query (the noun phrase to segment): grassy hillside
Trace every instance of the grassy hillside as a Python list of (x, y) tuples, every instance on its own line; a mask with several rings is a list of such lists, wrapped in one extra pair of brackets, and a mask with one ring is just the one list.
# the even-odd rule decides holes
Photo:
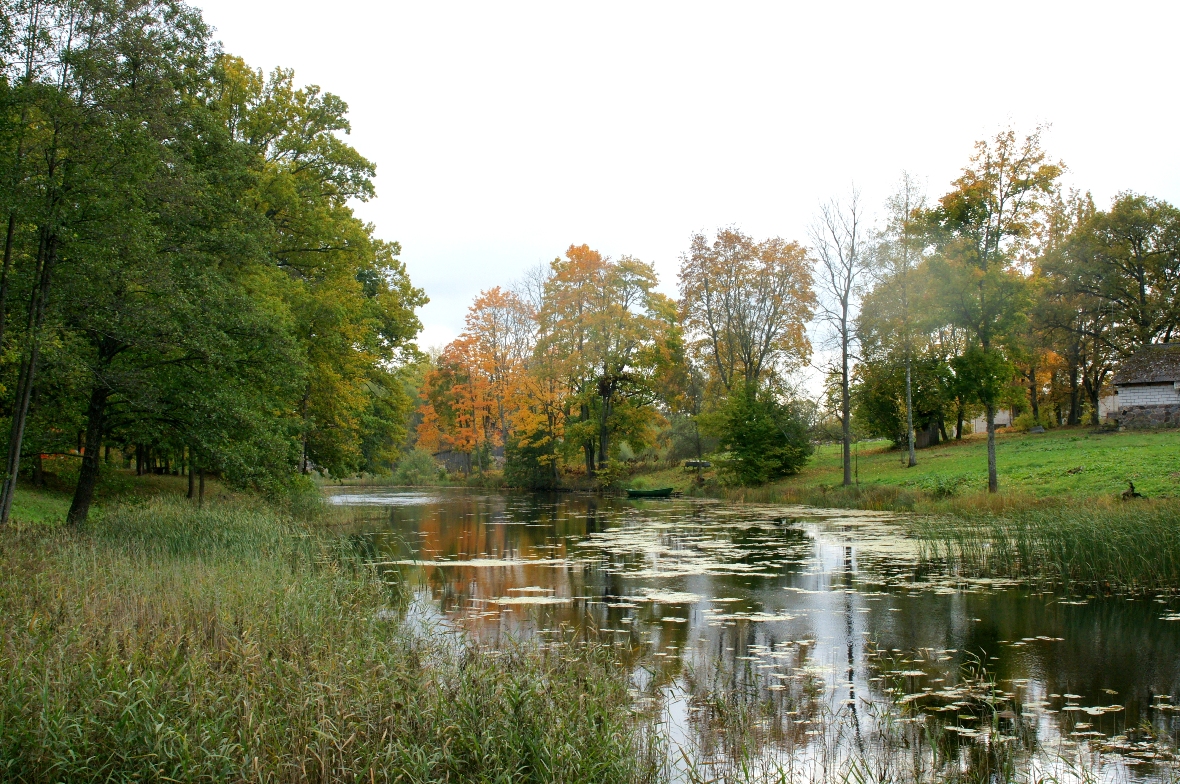
[[(72, 501), (73, 485), (77, 475), (75, 458), (61, 458), (47, 462), (44, 487), (35, 487), (27, 477), (21, 477), (14, 497), (11, 518), (17, 525), (54, 525), (63, 523)], [(152, 475), (136, 476), (132, 470), (108, 469), (102, 474), (96, 493), (97, 504), (91, 511), (91, 515), (101, 515), (103, 506), (116, 501), (141, 501), (158, 497), (183, 497), (187, 492), (187, 477), (167, 475)], [(206, 478), (205, 500), (223, 499), (233, 494), (220, 481), (210, 476)]]
[[(1086, 428), (1060, 428), (1039, 435), (1000, 431), (997, 438), (997, 461), (1002, 492), (1037, 497), (1062, 496), (1072, 499), (1117, 497), (1131, 480), (1145, 497), (1180, 497), (1180, 431), (1138, 431), (1095, 433)], [(919, 451), (917, 467), (904, 467), (905, 452), (892, 449), (886, 441), (860, 443), (855, 463), (861, 488), (868, 491), (884, 486), (911, 491), (924, 496), (941, 497), (968, 495), (986, 491), (986, 438), (980, 434)], [(811, 493), (842, 484), (840, 445), (820, 445), (804, 471), (762, 489), (760, 495), (770, 501), (775, 491), (785, 496)], [(679, 468), (659, 471), (644, 477), (648, 486), (673, 486), (687, 491), (696, 474)], [(705, 472), (706, 481), (714, 478), (711, 472)]]

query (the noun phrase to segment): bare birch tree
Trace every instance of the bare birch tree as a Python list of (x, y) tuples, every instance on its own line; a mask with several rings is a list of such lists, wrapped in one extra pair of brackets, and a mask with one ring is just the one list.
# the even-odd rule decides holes
[(896, 189), (886, 202), (887, 215), (885, 227), (876, 246), (874, 272), (879, 282), (890, 281), (899, 295), (894, 319), (905, 362), (905, 387), (908, 467), (916, 466), (915, 440), (912, 395), (912, 371), (914, 327), (910, 309), (911, 279), (914, 268), (920, 259), (921, 225), (921, 212), (926, 206), (925, 193), (918, 180), (907, 172), (903, 172)]
[(844, 200), (833, 199), (821, 206), (820, 213), (810, 230), (816, 267), (815, 275), (819, 292), (819, 318), (832, 329), (840, 351), (840, 417), (842, 425), (843, 457), (843, 484), (849, 487), (852, 483), (850, 400), (850, 367), (855, 336), (855, 313), (863, 280), (869, 270), (870, 255), (865, 246), (867, 228), (858, 190), (854, 187)]

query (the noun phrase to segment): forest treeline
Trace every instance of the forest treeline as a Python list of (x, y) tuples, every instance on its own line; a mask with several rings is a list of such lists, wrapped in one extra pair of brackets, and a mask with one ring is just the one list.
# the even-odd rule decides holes
[[(217, 475), (239, 484), (278, 490), (300, 475), (431, 474), (442, 460), (454, 471), (499, 472), (513, 486), (552, 487), (575, 475), (612, 485), (636, 458), (713, 459), (727, 481), (757, 485), (801, 468), (819, 439), (843, 441), (846, 483), (851, 481), (850, 444), (860, 434), (889, 437), (915, 461), (915, 437), (960, 437), (978, 413), (988, 421), (989, 486), (995, 490), (994, 419), (1006, 407), (1043, 426), (1098, 421), (1098, 400), (1118, 362), (1145, 345), (1172, 341), (1180, 319), (1180, 220), (1174, 207), (1159, 199), (1125, 192), (1104, 208), (1062, 184), (1065, 167), (1043, 150), (1039, 129), (1023, 137), (1010, 129), (979, 143), (946, 193), (930, 198), (914, 177), (904, 176), (886, 204), (867, 206), (856, 191), (822, 205), (806, 237), (758, 239), (733, 226), (693, 237), (681, 257), (676, 298), (661, 293), (653, 265), (629, 256), (610, 258), (582, 244), (517, 281), (479, 294), (459, 338), (428, 358), (414, 344), (425, 294), (410, 283), (396, 243), (383, 241), (349, 206), (373, 197), (374, 165), (344, 141), (349, 128), (345, 101), (314, 86), (299, 87), (288, 69), (266, 75), (218, 48), (197, 11), (176, 0), (0, 0), (0, 232), (4, 233), (0, 289), (0, 414), (5, 435), (0, 518), (7, 519), (18, 480), (39, 481), (43, 455), (82, 455), (69, 520), (84, 521), (108, 460), (148, 471)], [(820, 357), (829, 386), (819, 401), (802, 395), (796, 379)]]
[[(450, 457), (453, 470), (486, 471), (501, 463), (509, 484), (537, 487), (561, 484), (563, 472), (594, 476), (604, 485), (617, 481), (631, 458), (713, 458), (729, 481), (753, 485), (799, 470), (818, 439), (843, 441), (845, 484), (851, 483), (850, 444), (861, 435), (890, 438), (916, 462), (915, 444), (963, 436), (968, 420), (981, 415), (987, 423), (989, 489), (996, 490), (995, 414), (1007, 408), (1032, 425), (1098, 424), (1099, 401), (1118, 362), (1144, 346), (1172, 341), (1180, 324), (1180, 212), (1160, 199), (1124, 192), (1102, 211), (1089, 195), (1063, 187), (1064, 165), (1047, 155), (1038, 128), (1024, 137), (1009, 129), (979, 143), (948, 192), (931, 199), (915, 177), (904, 174), (887, 203), (871, 211), (856, 191), (822, 205), (804, 243), (775, 238), (758, 240), (733, 227), (694, 236), (680, 259), (677, 300), (660, 293), (654, 267), (633, 257), (609, 258), (582, 244), (513, 285), (484, 292), (471, 304), (462, 334), (430, 361), (422, 382), (415, 430), (421, 465), (431, 471), (426, 455)], [(820, 400), (808, 400), (793, 381), (819, 352), (828, 387)], [(820, 344), (814, 353), (807, 326)]]
[(416, 357), (417, 309), (427, 298), (408, 279), (396, 244), (380, 240), (348, 205), (373, 197), (374, 165), (341, 139), (349, 131), (345, 101), (316, 87), (296, 87), (292, 71), (279, 69), (267, 76), (218, 49), (198, 11), (175, 0), (5, 0), (0, 47), (0, 226), (4, 234), (0, 295), (0, 401), (7, 436), (0, 514), (6, 521), (20, 474), (38, 478), (42, 455), (83, 454), (69, 521), (85, 520), (102, 466), (112, 450), (142, 470), (214, 472), (240, 483), (272, 489), (313, 468), (334, 476), (386, 469), (398, 454), (415, 401), (398, 370)]

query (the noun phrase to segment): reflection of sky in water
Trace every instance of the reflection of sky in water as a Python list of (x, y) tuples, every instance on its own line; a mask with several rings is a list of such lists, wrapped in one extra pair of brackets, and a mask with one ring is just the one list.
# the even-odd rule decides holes
[(349, 506), (409, 506), (433, 504), (444, 500), (436, 494), (425, 493), (380, 491), (364, 492), (351, 492), (337, 491), (328, 493), (328, 501), (334, 505)]
[[(420, 598), (488, 643), (533, 636), (542, 640), (599, 638), (634, 650), (636, 682), (648, 694), (658, 687), (672, 738), (686, 740), (693, 718), (692, 689), (713, 678), (780, 705), (784, 712), (814, 710), (817, 701), (858, 724), (888, 697), (885, 688), (935, 696), (959, 680), (962, 666), (978, 656), (1043, 737), (1065, 743), (1118, 735), (1145, 719), (1170, 736), (1172, 714), (1150, 709), (1154, 695), (1176, 695), (1180, 624), (1164, 621), (1165, 606), (1149, 599), (1074, 597), (1022, 589), (1004, 581), (952, 579), (919, 566), (917, 547), (892, 514), (784, 506), (729, 506), (710, 501), (635, 501), (575, 495), (546, 496), (443, 491), (429, 493), (349, 488), (334, 495), (334, 502), (370, 508), (358, 530), (377, 561), (404, 573), (418, 587)], [(1157, 769), (1118, 767), (1118, 776), (1137, 778)]]

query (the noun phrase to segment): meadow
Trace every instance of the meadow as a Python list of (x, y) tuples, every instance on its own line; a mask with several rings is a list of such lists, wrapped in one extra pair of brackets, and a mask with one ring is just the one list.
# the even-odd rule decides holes
[[(1180, 431), (1098, 431), (1080, 427), (1054, 429), (1040, 435), (1002, 430), (997, 434), (997, 458), (1001, 496), (1018, 499), (1017, 505), (1035, 504), (1051, 497), (1072, 502), (1098, 498), (1119, 499), (1131, 480), (1138, 492), (1149, 498), (1180, 498)], [(842, 489), (841, 445), (820, 444), (809, 462), (799, 473), (757, 488), (725, 488), (717, 485), (714, 471), (704, 471), (705, 491), (738, 500), (806, 502), (824, 505), (857, 505), (857, 499), (871, 504), (873, 499), (894, 498), (902, 509), (943, 499), (968, 499), (951, 507), (993, 509), (998, 499), (986, 500), (986, 438), (981, 433), (917, 451), (918, 466), (905, 467), (906, 451), (892, 448), (888, 441), (865, 441), (853, 446), (855, 487), (850, 491)], [(691, 470), (672, 468), (643, 474), (648, 486), (672, 486), (692, 493), (696, 474)]]

